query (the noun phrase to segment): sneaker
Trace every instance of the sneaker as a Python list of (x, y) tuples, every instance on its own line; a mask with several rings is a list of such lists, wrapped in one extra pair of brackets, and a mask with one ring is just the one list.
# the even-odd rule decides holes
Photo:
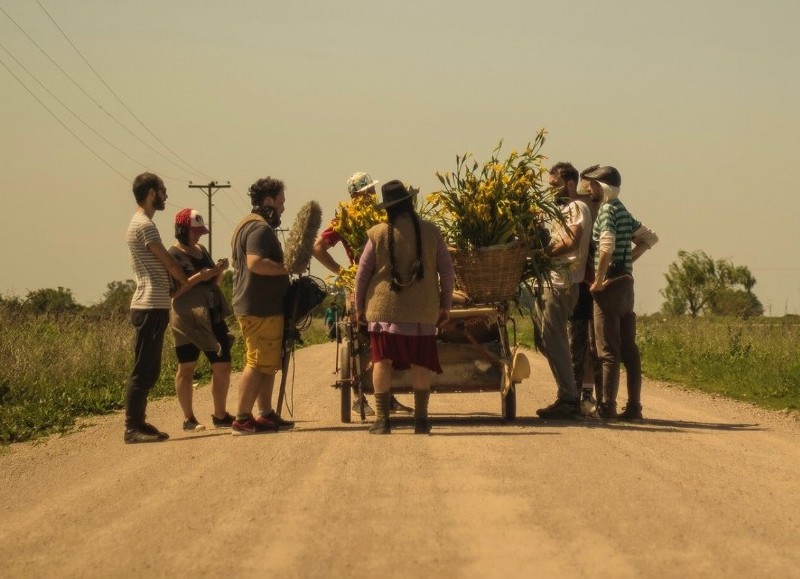
[(148, 423), (144, 423), (140, 430), (149, 434), (154, 434), (158, 436), (160, 440), (165, 440), (170, 438), (169, 434), (165, 432), (160, 430), (154, 426)]
[(641, 404), (636, 403), (631, 405), (630, 403), (623, 408), (623, 412), (617, 416), (621, 420), (631, 421), (638, 420), (643, 420)]
[(264, 414), (262, 412), (257, 420), (260, 421), (271, 424), (276, 429), (288, 429), (292, 428), (296, 425), (293, 421), (285, 420), (273, 410), (271, 410)]
[(413, 408), (404, 405), (394, 396), (392, 395), (390, 405), (390, 413), (395, 414), (401, 412), (408, 414), (413, 414), (414, 411)]
[(354, 413), (361, 414), (361, 405), (363, 404), (365, 416), (374, 416), (375, 414), (374, 410), (370, 406), (366, 398), (362, 396), (361, 400), (353, 403), (352, 409)]
[(197, 420), (194, 415), (183, 423), (183, 431), (191, 431), (196, 432), (203, 431), (206, 429), (205, 425), (200, 424)]
[(580, 417), (580, 407), (578, 401), (565, 401), (558, 399), (555, 402), (547, 407), (539, 409), (536, 412), (539, 417), (545, 419), (575, 419)]
[(214, 428), (231, 428), (234, 421), (235, 421), (235, 417), (230, 414), (226, 412), (225, 416), (220, 419), (213, 415), (211, 417)]
[(258, 434), (277, 431), (272, 423), (268, 424), (260, 419), (254, 419), (251, 414), (245, 421), (234, 420), (231, 427), (232, 433), (234, 436), (242, 435)]
[(125, 430), (124, 437), (124, 443), (129, 444), (160, 442), (165, 440), (155, 433), (145, 431), (141, 429), (131, 428)]
[(583, 416), (591, 416), (595, 410), (596, 404), (595, 400), (591, 389), (583, 389), (580, 396), (580, 411)]

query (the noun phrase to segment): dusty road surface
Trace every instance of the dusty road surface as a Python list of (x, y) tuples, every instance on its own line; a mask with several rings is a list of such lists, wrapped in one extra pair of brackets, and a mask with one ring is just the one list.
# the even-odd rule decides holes
[[(522, 384), (518, 398), (519, 420), (502, 425), (498, 393), (435, 395), (430, 402), (435, 426), (431, 436), (415, 436), (409, 419), (397, 420), (391, 436), (370, 436), (361, 422), (340, 423), (338, 391), (331, 389), (334, 345), (321, 345), (297, 352), (294, 397), (296, 430), (238, 438), (223, 430), (185, 436), (174, 398), (150, 404), (149, 419), (173, 435), (167, 443), (124, 446), (121, 415), (101, 417), (77, 433), (36, 444), (13, 445), (0, 453), (0, 577), (508, 577), (800, 577), (800, 429), (795, 418), (652, 383), (645, 383), (645, 420), (642, 424), (546, 422), (535, 418), (535, 409), (552, 401), (556, 389), (542, 359), (533, 353), (533, 377)], [(211, 409), (207, 386), (196, 390), (197, 416), (207, 418)]]

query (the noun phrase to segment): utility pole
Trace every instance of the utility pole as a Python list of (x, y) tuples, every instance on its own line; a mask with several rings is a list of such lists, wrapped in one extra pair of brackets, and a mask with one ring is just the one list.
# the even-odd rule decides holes
[(227, 180), (225, 184), (221, 184), (215, 181), (211, 181), (207, 184), (203, 185), (199, 184), (193, 184), (190, 180), (188, 187), (191, 188), (204, 190), (208, 200), (208, 215), (207, 227), (209, 231), (208, 248), (209, 254), (213, 256), (212, 249), (212, 238), (213, 234), (212, 221), (212, 196), (220, 189), (230, 188), (230, 182)]

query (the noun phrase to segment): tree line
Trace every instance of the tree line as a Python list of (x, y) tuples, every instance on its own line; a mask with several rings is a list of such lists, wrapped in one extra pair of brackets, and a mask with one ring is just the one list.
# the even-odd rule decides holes
[[(713, 315), (746, 318), (762, 316), (765, 309), (752, 291), (757, 281), (746, 266), (736, 266), (728, 259), (714, 259), (701, 250), (691, 251), (680, 250), (676, 261), (670, 264), (665, 275), (666, 287), (659, 292), (666, 299), (661, 308), (662, 314), (674, 316), (687, 315), (692, 317)], [(131, 299), (136, 286), (132, 279), (108, 282), (103, 298), (96, 304), (85, 306), (77, 303), (70, 289), (60, 287), (29, 291), (24, 298), (0, 296), (0, 305), (6, 309), (28, 312), (35, 314), (57, 314), (82, 312), (99, 315), (127, 315)], [(232, 272), (226, 270), (221, 283), (222, 292), (230, 302), (232, 295)]]

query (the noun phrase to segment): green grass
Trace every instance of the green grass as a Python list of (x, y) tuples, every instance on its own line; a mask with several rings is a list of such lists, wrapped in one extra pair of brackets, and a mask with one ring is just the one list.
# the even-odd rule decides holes
[[(0, 370), (0, 444), (29, 440), (52, 433), (62, 433), (74, 429), (76, 418), (107, 413), (124, 408), (124, 393), (132, 362), (132, 328), (125, 317), (99, 317), (79, 313), (56, 316), (36, 316), (0, 308), (0, 350), (5, 354)], [(800, 324), (796, 318), (779, 319), (761, 318), (749, 321), (703, 318), (649, 316), (639, 318), (638, 333), (644, 375), (651, 378), (681, 383), (693, 388), (751, 402), (769, 409), (800, 409)], [(171, 336), (167, 331), (160, 379), (150, 398), (174, 396), (174, 375), (177, 367)], [(533, 330), (529, 316), (514, 312), (518, 343), (531, 348), (533, 342)], [(309, 328), (303, 331), (305, 346), (327, 342), (325, 328), (320, 318), (315, 318)], [(237, 336), (233, 351), (233, 371), (241, 371), (244, 354), (237, 323), (228, 324)], [(199, 382), (208, 382), (211, 369), (202, 355), (195, 376)]]
[(681, 383), (700, 390), (750, 402), (769, 409), (800, 409), (800, 325), (793, 319), (756, 318), (748, 321), (720, 318), (702, 318), (649, 316), (640, 318), (637, 328), (644, 374), (651, 378)]
[[(4, 362), (0, 367), (0, 444), (30, 440), (48, 434), (66, 432), (74, 428), (76, 418), (107, 413), (124, 408), (125, 389), (132, 363), (133, 330), (126, 317), (99, 317), (79, 313), (56, 316), (40, 316), (10, 311), (0, 307), (0, 349), (4, 354)], [(174, 395), (174, 377), (177, 367), (171, 335), (167, 330), (160, 378), (149, 399)], [(314, 319), (312, 325), (302, 333), (306, 346), (327, 341), (322, 320)], [(233, 348), (233, 371), (241, 371), (244, 355), (238, 325), (235, 320), (228, 324), (237, 338)], [(206, 383), (210, 377), (210, 366), (202, 355), (194, 378)]]
[[(800, 319), (791, 316), (784, 318), (758, 318), (746, 320), (709, 317), (704, 318), (649, 316), (640, 316), (637, 323), (637, 339), (641, 353), (643, 374), (648, 378), (683, 384), (691, 388), (749, 402), (768, 409), (785, 409), (800, 410)], [(533, 329), (530, 316), (515, 314), (517, 322), (517, 340), (521, 344), (531, 348), (533, 343)]]

